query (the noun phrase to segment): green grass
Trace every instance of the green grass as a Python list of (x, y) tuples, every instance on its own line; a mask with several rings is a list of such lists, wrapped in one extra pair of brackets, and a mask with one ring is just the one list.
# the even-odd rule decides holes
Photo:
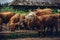
[(27, 14), (29, 12), (26, 12), (22, 10), (14, 9), (11, 7), (2, 7), (0, 10), (0, 12), (12, 12), (23, 15)]
[(56, 9), (52, 9), (55, 14), (58, 13), (58, 10)]
[[(8, 7), (2, 7), (0, 10), (0, 12), (9, 12), (7, 11), (12, 12), (13, 12), (18, 14), (25, 15), (29, 13), (30, 12), (22, 11), (24, 10), (13, 9), (12, 7), (6, 6)], [(52, 9), (54, 13), (58, 13), (57, 9)], [(30, 11), (30, 10), (29, 9), (29, 11)]]

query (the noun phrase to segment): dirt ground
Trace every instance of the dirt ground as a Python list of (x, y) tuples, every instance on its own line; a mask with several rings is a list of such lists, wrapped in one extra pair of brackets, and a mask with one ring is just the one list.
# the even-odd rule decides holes
[(49, 37), (46, 37), (42, 38), (22, 38), (10, 39), (1, 39), (4, 40), (60, 40), (60, 38), (52, 37), (54, 38)]

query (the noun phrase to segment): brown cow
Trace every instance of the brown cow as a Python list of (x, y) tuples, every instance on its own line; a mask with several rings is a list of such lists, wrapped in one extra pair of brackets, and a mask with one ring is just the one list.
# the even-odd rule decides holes
[(19, 23), (20, 19), (20, 14), (16, 14), (12, 17), (11, 18), (8, 24), (6, 25), (8, 25), (10, 30), (13, 31), (17, 28), (15, 27), (20, 25), (20, 21)]
[(2, 17), (3, 23), (8, 23), (11, 17), (15, 15), (15, 13), (11, 12), (1, 12), (0, 15), (1, 19)]
[(33, 25), (34, 20), (36, 16), (35, 13), (36, 12), (30, 12), (29, 14), (25, 16), (25, 21), (27, 25), (27, 29), (32, 29), (32, 26), (30, 25)]
[(39, 16), (38, 18), (40, 22), (39, 21), (40, 27), (40, 32), (44, 32), (43, 31), (45, 32), (45, 28), (48, 28), (47, 31), (50, 27), (51, 34), (53, 32), (53, 28), (57, 29), (56, 30), (56, 34), (58, 30), (58, 19), (56, 15), (57, 14), (50, 14), (52, 15), (47, 15)]

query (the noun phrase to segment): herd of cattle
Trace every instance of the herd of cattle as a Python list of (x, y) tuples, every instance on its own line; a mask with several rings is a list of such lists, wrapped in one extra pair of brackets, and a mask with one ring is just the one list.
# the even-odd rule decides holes
[(37, 9), (32, 12), (30, 12), (30, 13), (26, 15), (16, 14), (12, 12), (0, 12), (0, 31), (2, 31), (3, 27), (2, 28), (3, 23), (5, 23), (10, 31), (14, 31), (20, 29), (32, 30), (36, 30), (40, 32), (45, 32), (46, 30), (49, 31), (47, 30), (53, 31), (54, 27), (57, 33), (58, 32), (58, 28), (60, 24), (59, 21), (60, 23), (60, 14), (59, 13), (55, 14), (54, 13), (52, 10), (52, 9), (47, 8), (45, 9)]

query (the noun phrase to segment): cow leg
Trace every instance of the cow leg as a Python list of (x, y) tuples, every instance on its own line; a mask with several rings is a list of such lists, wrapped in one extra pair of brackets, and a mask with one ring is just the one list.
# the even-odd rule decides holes
[(53, 28), (55, 27), (51, 26), (50, 27), (51, 30), (50, 31), (51, 36), (53, 36)]
[(38, 36), (41, 37), (41, 33), (40, 35), (41, 32), (40, 29), (37, 29), (38, 33)]
[(19, 31), (21, 26), (19, 24), (18, 29)]
[(27, 19), (27, 30), (30, 30), (30, 23)]
[(20, 25), (16, 25), (15, 29), (18, 30), (20, 30), (21, 25), (20, 27)]
[(3, 28), (0, 24), (0, 32), (1, 32)]
[(11, 26), (9, 29), (11, 30), (9, 31), (15, 31), (15, 26)]
[(14, 28), (10, 28), (9, 27), (10, 31), (15, 31), (15, 29)]
[(15, 25), (15, 29), (17, 30), (18, 29), (18, 25)]
[(44, 36), (42, 31), (38, 31), (38, 33), (39, 37), (43, 37)]
[(58, 27), (57, 26), (55, 27), (56, 33), (55, 35), (57, 36), (58, 32)]
[(44, 31), (45, 33), (45, 28), (47, 27), (44, 27)]
[(41, 27), (40, 28), (39, 32), (38, 32), (40, 37), (43, 37), (44, 35), (43, 36), (44, 32), (43, 26)]
[(49, 28), (51, 27), (45, 26), (44, 27), (44, 31), (43, 29), (44, 33), (43, 31), (44, 35), (44, 36), (49, 32)]

